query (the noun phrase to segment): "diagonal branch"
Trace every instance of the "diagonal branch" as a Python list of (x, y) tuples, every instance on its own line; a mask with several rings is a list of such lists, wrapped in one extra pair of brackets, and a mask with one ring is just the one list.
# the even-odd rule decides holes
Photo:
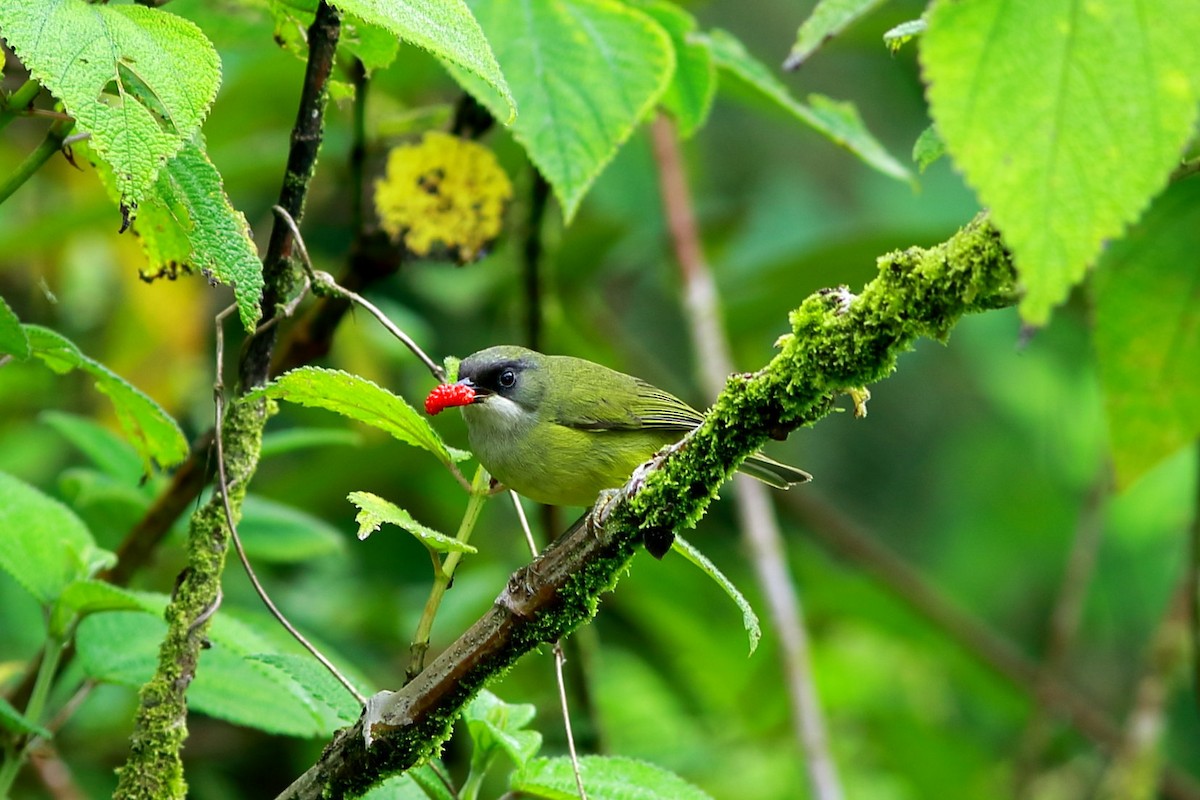
[(732, 376), (703, 424), (680, 443), (659, 454), (595, 514), (598, 525), (577, 524), (530, 565), (514, 573), (493, 608), (402, 690), (375, 695), (357, 724), (338, 733), (315, 765), (282, 794), (281, 798), (341, 797), (361, 793), (390, 774), (410, 768), (432, 755), (449, 734), (456, 714), (485, 683), (539, 644), (553, 642), (592, 618), (602, 592), (611, 589), (636, 552), (646, 529), (676, 530), (694, 525), (738, 464), (770, 437), (778, 438), (829, 413), (835, 394), (880, 380), (894, 370), (896, 359), (922, 335), (943, 339), (963, 314), (1007, 306), (1017, 301), (1012, 263), (995, 229), (981, 216), (942, 245), (926, 250), (915, 248), (881, 257), (878, 276), (857, 298), (844, 288), (814, 294), (790, 315), (793, 333), (780, 338), (781, 351), (762, 371)]

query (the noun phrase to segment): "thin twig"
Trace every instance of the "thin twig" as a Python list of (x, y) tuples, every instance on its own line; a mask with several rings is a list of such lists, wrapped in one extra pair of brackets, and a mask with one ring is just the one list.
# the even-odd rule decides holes
[[(215, 317), (216, 337), (216, 381), (214, 385), (216, 458), (219, 482), (217, 488), (221, 495), (228, 529), (240, 561), (258, 596), (280, 625), (333, 675), (361, 705), (365, 705), (367, 699), (332, 662), (301, 633), (276, 606), (259, 580), (248, 558), (237, 529), (228, 491), (229, 487), (226, 478), (223, 445), (224, 390), (223, 379), (223, 325), (225, 320), (238, 309), (235, 303), (223, 310)], [(276, 317), (265, 324), (270, 324), (280, 317)]]
[[(786, 547), (764, 486), (753, 480), (737, 479), (735, 498), (740, 528), (780, 640), (784, 674), (792, 707), (792, 719), (796, 739), (804, 756), (812, 795), (819, 800), (840, 800), (844, 795), (828, 743), (828, 736), (810, 664), (808, 638), (803, 620), (801, 600), (787, 569)], [(716, 396), (723, 388), (728, 375), (734, 371), (729, 346), (721, 326), (715, 285), (702, 249), (675, 130), (669, 119), (660, 114), (651, 126), (664, 208), (684, 286), (686, 312), (689, 320), (693, 347), (702, 366), (702, 384), (707, 392)]]

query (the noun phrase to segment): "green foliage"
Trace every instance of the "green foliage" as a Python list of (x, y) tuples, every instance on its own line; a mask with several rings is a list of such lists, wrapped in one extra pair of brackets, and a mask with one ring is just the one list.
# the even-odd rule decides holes
[(248, 556), (256, 563), (297, 563), (334, 555), (344, 548), (344, 540), (339, 531), (323, 520), (296, 507), (249, 494), (243, 505), (243, 516), (238, 530)]
[(761, 626), (757, 615), (746, 598), (710, 559), (683, 538), (676, 535), (671, 547), (679, 553), (721, 588), (736, 605), (742, 616), (742, 623), (749, 638), (749, 655), (754, 653), (762, 636)]
[(717, 86), (716, 68), (712, 53), (706, 42), (697, 35), (697, 23), (695, 18), (675, 4), (666, 0), (640, 0), (637, 7), (654, 18), (670, 36), (675, 55), (675, 69), (670, 83), (660, 98), (660, 104), (675, 120), (680, 137), (686, 139), (694, 135), (705, 123), (711, 109)]
[(9, 701), (0, 696), (0, 727), (10, 732), (22, 735), (33, 735), (48, 739), (52, 739), (52, 734), (46, 729), (29, 721), (26, 717), (14, 708)]
[(116, 435), (112, 431), (85, 417), (56, 411), (46, 411), (39, 415), (39, 420), (56, 431), (80, 451), (98, 468), (109, 477), (128, 482), (137, 481), (143, 473), (142, 460), (130, 444)]
[(942, 157), (946, 152), (945, 144), (938, 133), (936, 128), (931, 125), (923, 130), (914, 144), (912, 156), (914, 162), (918, 165), (920, 172), (924, 173), (927, 168)]
[(466, 724), (473, 746), (472, 763), (482, 765), (491, 760), (493, 756), (501, 752), (507, 755), (517, 768), (523, 768), (541, 747), (542, 737), (540, 733), (525, 729), (537, 714), (534, 706), (527, 704), (508, 704), (489, 691), (483, 690), (467, 705), (462, 714), (462, 719)]
[[(299, 737), (327, 736), (346, 723), (347, 707), (345, 699), (330, 691), (326, 678), (285, 658), (263, 633), (227, 615), (216, 616), (208, 634), (212, 646), (206, 650), (188, 697), (189, 705), (199, 712), (257, 729)], [(119, 611), (90, 616), (79, 625), (76, 640), (81, 664), (89, 677), (102, 682), (138, 688), (153, 675), (159, 645), (166, 627), (160, 616), (168, 598), (148, 595), (142, 597), (142, 612)]]
[(365, 22), (381, 27), (400, 39), (426, 49), (488, 86), (497, 103), (491, 108), (496, 117), (503, 122), (511, 122), (517, 114), (518, 108), (488, 42), (466, 3), (461, 0), (337, 0), (334, 5), (353, 14)]
[(784, 69), (796, 69), (802, 65), (826, 42), (835, 37), (854, 22), (882, 5), (887, 0), (819, 0), (812, 13), (799, 28), (796, 41), (784, 63)]
[[(674, 55), (669, 36), (647, 16), (615, 0), (552, 0), (526, 5), (519, 14), (504, 0), (473, 0), (472, 8), (496, 52), (520, 111), (510, 130), (554, 189), (568, 221), (573, 218), (586, 191), (664, 92), (674, 71)], [(469, 74), (458, 71), (458, 80), (499, 119), (504, 119), (503, 108), (496, 93)]]
[(364, 540), (384, 523), (395, 525), (410, 533), (427, 548), (435, 552), (478, 553), (477, 548), (419, 523), (408, 512), (392, 503), (371, 493), (356, 491), (349, 494), (347, 499), (360, 509), (355, 519), (359, 526), (358, 539)]
[[(580, 760), (580, 772), (589, 797), (598, 800), (708, 800), (709, 796), (698, 788), (668, 771), (648, 763), (628, 758), (614, 757), (584, 756)], [(550, 800), (568, 800), (579, 796), (570, 758), (534, 759), (511, 781), (511, 788), (525, 796)]]
[(1, 296), (0, 299), (0, 353), (8, 353), (21, 360), (27, 359), (31, 354), (28, 338), (23, 329), (18, 318)]
[(383, 430), (399, 440), (430, 452), (446, 465), (463, 460), (466, 454), (448, 449), (434, 429), (402, 398), (365, 379), (341, 371), (310, 367), (289, 371), (250, 396), (264, 396), (312, 407), (323, 408)]
[(1016, 258), (1025, 289), (1020, 309), (1027, 322), (1041, 326), (1098, 256), (1104, 241), (1119, 237), (1162, 188), (1194, 130), (1200, 94), (1200, 17), (1189, 0), (1165, 0), (1148, 15), (1138, 0), (1127, 0), (1072, 6), (1036, 0), (961, 2), (936, 1), (922, 42), (921, 55), (932, 115), (951, 155), (990, 212)]
[(907, 43), (914, 40), (928, 28), (925, 19), (916, 19), (899, 24), (888, 30), (884, 35), (884, 41), (892, 54), (896, 54)]
[(78, 0), (10, 0), (0, 7), (0, 32), (36, 78), (62, 102), (80, 129), (90, 134), (96, 153), (110, 165), (123, 208), (136, 209), (166, 163), (194, 136), (215, 97), (220, 80), (220, 63), (215, 49), (197, 26), (169, 12), (137, 5), (97, 5)]
[(0, 532), (0, 569), (6, 572), (44, 606), (49, 607), (59, 600), (67, 588), (77, 581), (88, 578), (107, 561), (108, 554), (96, 547), (90, 532), (79, 518), (65, 506), (15, 477), (0, 472)]
[(726, 31), (715, 29), (707, 36), (716, 62), (723, 73), (741, 82), (829, 140), (849, 150), (865, 163), (877, 170), (898, 180), (911, 180), (910, 172), (890, 155), (865, 127), (855, 108), (847, 103), (840, 103), (816, 94), (810, 95), (808, 106), (792, 98), (787, 89), (773, 74), (771, 70), (751, 55), (740, 41)]
[[(1028, 287), (1026, 315), (1052, 308), (1093, 261), (1092, 286), (1021, 347), (1017, 312), (978, 314), (866, 376), (883, 377), (864, 423), (840, 414), (768, 446), (817, 475), (814, 484), (777, 497), (790, 568), (802, 590), (819, 697), (846, 797), (979, 799), (1047, 791), (1074, 800), (1135, 770), (1066, 728), (1039, 747), (1038, 721), (1084, 718), (1053, 704), (1087, 669), (1088, 716), (1116, 731), (1130, 706), (1159, 733), (1132, 744), (1140, 791), (1159, 779), (1187, 786), (1200, 739), (1192, 690), (1156, 644), (1194, 522), (1198, 407), (1196, 149), (1197, 17), (1178, 0), (1144, 9), (1130, 0), (1085, 4), (935, 0), (921, 20), (924, 6), (824, 0), (796, 37), (806, 68), (788, 76), (777, 67), (801, 18), (794, 2), (680, 4), (671, 0), (387, 1), (335, 3), (342, 17), (316, 169), (286, 182), (309, 190), (301, 230), (316, 268), (346, 275), (433, 357), (538, 336), (544, 350), (581, 355), (639, 375), (699, 403), (684, 286), (660, 204), (661, 163), (642, 126), (659, 110), (675, 119), (701, 240), (738, 370), (766, 364), (774, 341), (786, 359), (812, 359), (828, 382), (785, 386), (789, 402), (750, 416), (764, 441), (805, 397), (824, 410), (876, 344), (838, 339), (881, 252), (945, 240), (985, 202), (993, 209), (984, 258), (1015, 252), (1021, 279), (997, 294), (1007, 303)], [(227, 542), (220, 504), (203, 507), (184, 545), (192, 488), (214, 469), (214, 454), (198, 453), (177, 477), (147, 473), (212, 425), (212, 316), (231, 294), (187, 270), (233, 286), (243, 329), (256, 326), (262, 276), (248, 220), (265, 243), (280, 189), (317, 0), (258, 0), (229, 4), (0, 0), (0, 34), (17, 49), (0, 74), (0, 193), (21, 191), (0, 210), (0, 693), (0, 796), (50, 798), (24, 760), (46, 730), (81, 796), (113, 796), (115, 769), (128, 752), (176, 759), (177, 771), (138, 761), (124, 775), (169, 776), (144, 794), (211, 800), (271, 796), (315, 757), (321, 738), (357, 719), (358, 703), (272, 622), (249, 611), (259, 603), (240, 574), (220, 575)], [(236, 401), (230, 407), (231, 498), (247, 550), (276, 601), (296, 622), (351, 656), (351, 679), (366, 692), (399, 687), (416, 620), (430, 593), (428, 560), (401, 535), (350, 548), (346, 495), (394, 498), (377, 517), (427, 531), (477, 528), (489, 545), (455, 571), (427, 644), (437, 654), (495, 602), (512, 570), (527, 559), (508, 503), (484, 503), (483, 472), (464, 515), (462, 489), (422, 454), (359, 430), (312, 430), (319, 406), (374, 425), (451, 465), (465, 436), (458, 414), (430, 422), (402, 400), (428, 391), (429, 374), (358, 311), (324, 341), (325, 299), (308, 300), (270, 332), (282, 346), (313, 345), (336, 370), (283, 378), (282, 404)], [(676, 559), (635, 558), (590, 625), (568, 640), (567, 689), (580, 752), (604, 749), (623, 758), (584, 760), (589, 797), (696, 797), (675, 773), (714, 797), (781, 800), (805, 793), (775, 630), (746, 659), (747, 620), (718, 610), (710, 576)], [(356, 204), (396, 139), (457, 126), (494, 152), (515, 185), (505, 231), (476, 266), (403, 262), (374, 239)], [(469, 791), (499, 796), (511, 760), (528, 766), (511, 784), (533, 797), (575, 797), (569, 762), (534, 757), (565, 752), (548, 654), (534, 652), (500, 676), (472, 672), (456, 688), (490, 686), (516, 705), (480, 696), (435, 772), (427, 765), (371, 788), (374, 800), (469, 797), (460, 777), (475, 765)], [(892, 289), (865, 301), (880, 335), (905, 334), (951, 284), (964, 300), (996, 290), (939, 272), (961, 249), (893, 252), (877, 262)], [(694, 480), (723, 475), (759, 384), (737, 374), (745, 396), (721, 404), (697, 471), (669, 477), (663, 511), (697, 521)], [(725, 506), (714, 504), (697, 527), (706, 557), (753, 598), (761, 593)], [(1081, 613), (1053, 697), (1030, 692), (995, 651), (1033, 675), (1072, 590)], [(585, 564), (567, 596), (575, 619), (591, 619), (600, 572)], [(101, 568), (142, 548), (129, 591), (100, 582)], [(125, 179), (139, 184), (133, 238), (115, 235)], [(921, 192), (887, 150), (913, 141)], [(1158, 708), (1125, 697), (1146, 679), (1162, 687)], [(500, 123), (475, 118), (454, 80), (484, 101)], [(796, 129), (797, 120), (858, 155), (850, 160)], [(131, 736), (133, 703), (165, 724)], [(90, 139), (69, 144), (79, 171), (57, 155), (70, 126)], [(842, 286), (803, 305), (783, 339), (784, 318), (814, 289)], [(118, 415), (84, 389), (88, 375), (108, 389)], [(554, 189), (545, 213), (538, 206), (538, 164)], [(232, 384), (241, 337), (229, 337), (225, 379)], [(568, 519), (543, 524), (533, 514), (534, 536), (550, 539)], [(937, 292), (909, 291), (923, 274), (939, 274)], [(412, 746), (429, 755), (449, 728)], [(56, 20), (34, 44), (33, 18)], [(1121, 492), (1104, 489), (1109, 458)], [(178, 756), (188, 735), (187, 790)], [(89, 373), (60, 379), (42, 366)]]
[(164, 467), (172, 466), (183, 460), (188, 450), (187, 442), (177, 424), (155, 401), (100, 363), (84, 355), (74, 343), (56, 332), (39, 326), (26, 325), (25, 330), (31, 345), (32, 353), (58, 374), (64, 374), (78, 368), (96, 378), (96, 388), (110, 399), (123, 431), (140, 456), (144, 473), (148, 474), (156, 463)]
[(1195, 256), (1200, 250), (1200, 182), (1191, 180), (1178, 183), (1163, 194), (1129, 235), (1109, 248), (1101, 259), (1094, 284), (1095, 311), (1094, 336), (1101, 379), (1104, 387), (1114, 467), (1120, 485), (1128, 486), (1155, 465), (1200, 436), (1200, 382), (1195, 377), (1200, 358), (1200, 275)]

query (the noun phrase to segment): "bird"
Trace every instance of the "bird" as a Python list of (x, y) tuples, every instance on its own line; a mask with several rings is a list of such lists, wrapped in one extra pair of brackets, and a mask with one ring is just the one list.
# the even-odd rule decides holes
[[(638, 378), (582, 358), (545, 354), (515, 345), (498, 345), (476, 352), (461, 361), (457, 383), (437, 386), (426, 399), (426, 411), (432, 415), (450, 407), (461, 407), (472, 452), (497, 481), (535, 502), (561, 506), (591, 506), (602, 491), (623, 486), (635, 469), (666, 445), (676, 442), (704, 421), (704, 415), (675, 396)], [(811, 480), (811, 474), (754, 452), (739, 467), (740, 471), (781, 490)]]

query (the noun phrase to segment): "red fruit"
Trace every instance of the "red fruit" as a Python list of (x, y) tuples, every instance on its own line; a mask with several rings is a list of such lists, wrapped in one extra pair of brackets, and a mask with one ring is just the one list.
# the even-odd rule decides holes
[(440, 384), (433, 389), (425, 400), (425, 409), (428, 415), (436, 415), (446, 408), (466, 405), (472, 403), (475, 397), (475, 392), (470, 386), (456, 383), (454, 384)]

